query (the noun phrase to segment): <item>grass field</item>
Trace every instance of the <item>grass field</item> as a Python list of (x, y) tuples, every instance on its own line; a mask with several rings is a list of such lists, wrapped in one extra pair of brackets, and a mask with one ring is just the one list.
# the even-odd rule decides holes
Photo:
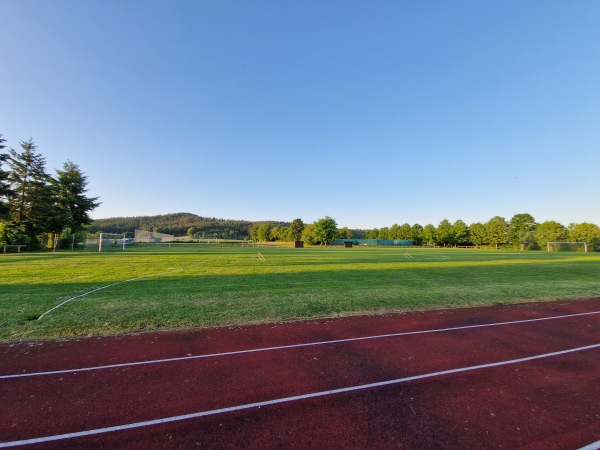
[[(411, 249), (407, 250), (388, 248), (292, 248), (184, 247), (145, 249), (106, 253), (50, 253), (0, 255), (0, 340), (47, 339), (110, 334), (165, 328), (247, 324), (364, 313), (372, 313), (596, 296), (600, 296), (600, 254), (492, 251), (460, 249)], [(39, 316), (63, 302), (83, 294), (38, 320)], [(259, 250), (265, 260), (255, 256)]]

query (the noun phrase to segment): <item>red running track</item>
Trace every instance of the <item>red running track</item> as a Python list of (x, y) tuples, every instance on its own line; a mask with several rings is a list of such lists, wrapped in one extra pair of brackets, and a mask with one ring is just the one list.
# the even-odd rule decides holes
[(60, 342), (0, 344), (0, 447), (18, 445), (34, 448), (148, 447), (343, 448), (577, 448), (600, 442), (600, 298), (581, 300), (346, 318), (270, 325), (164, 332)]

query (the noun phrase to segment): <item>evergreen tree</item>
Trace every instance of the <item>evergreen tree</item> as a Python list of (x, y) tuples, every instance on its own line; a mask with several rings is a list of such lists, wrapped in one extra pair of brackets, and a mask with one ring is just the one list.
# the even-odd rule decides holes
[(57, 199), (53, 187), (50, 183), (51, 178), (47, 173), (45, 167), (45, 160), (41, 154), (37, 153), (35, 143), (31, 139), (20, 143), (22, 149), (21, 153), (17, 153), (14, 149), (10, 148), (7, 160), (8, 165), (11, 169), (8, 180), (14, 193), (10, 198), (8, 203), (10, 211), (11, 226), (15, 228), (23, 228), (31, 244), (37, 245), (37, 235), (48, 231), (56, 226), (56, 207)]
[(88, 197), (84, 194), (87, 192), (87, 178), (81, 171), (77, 165), (69, 161), (63, 164), (63, 170), (57, 170), (57, 178), (52, 181), (55, 188), (58, 201), (59, 216), (58, 219), (63, 221), (63, 228), (69, 227), (73, 234), (82, 230), (85, 226), (90, 224), (93, 220), (89, 217), (89, 213), (99, 205), (98, 197)]
[(2, 166), (6, 163), (8, 158), (8, 154), (2, 153), (5, 147), (4, 142), (7, 142), (2, 137), (0, 133), (0, 220), (8, 218), (9, 209), (8, 202), (12, 192), (10, 188), (10, 184), (8, 180), (9, 172), (3, 170)]

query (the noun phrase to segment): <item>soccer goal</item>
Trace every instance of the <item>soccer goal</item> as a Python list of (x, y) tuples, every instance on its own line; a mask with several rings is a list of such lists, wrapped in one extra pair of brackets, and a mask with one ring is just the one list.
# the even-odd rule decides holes
[(89, 236), (86, 240), (84, 246), (85, 250), (90, 251), (97, 251), (99, 252), (113, 250), (120, 250), (124, 251), (127, 244), (131, 243), (131, 239), (126, 238), (124, 234), (112, 233), (101, 233), (97, 236)]
[(553, 251), (583, 251), (587, 253), (589, 250), (588, 244), (585, 242), (548, 242), (547, 246), (548, 252)]

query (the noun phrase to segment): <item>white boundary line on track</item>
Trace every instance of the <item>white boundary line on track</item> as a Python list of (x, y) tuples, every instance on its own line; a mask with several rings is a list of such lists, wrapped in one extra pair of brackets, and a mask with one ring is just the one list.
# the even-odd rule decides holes
[(98, 370), (127, 367), (159, 363), (183, 361), (197, 359), (237, 355), (251, 353), (271, 351), (332, 344), (395, 337), (462, 330), (498, 326), (527, 323), (583, 316), (600, 314), (600, 310), (591, 312), (531, 319), (475, 325), (416, 331), (379, 335), (315, 342), (260, 348), (226, 352), (210, 354), (180, 357), (125, 363), (79, 368), (52, 371), (27, 373), (4, 375), (0, 375), (0, 380), (6, 379), (53, 375)]
[(150, 426), (208, 416), (256, 408), (290, 402), (327, 396), (380, 387), (440, 376), (524, 362), (598, 348), (600, 348), (600, 343), (591, 345), (575, 348), (516, 359), (441, 371), (408, 377), (360, 385), (287, 397), (217, 409), (133, 423), (89, 430), (9, 442), (0, 442), (0, 448), (42, 443), (60, 440), (94, 435)]
[(592, 443), (581, 448), (578, 450), (596, 450), (600, 449), (600, 441), (598, 441), (593, 443)]

